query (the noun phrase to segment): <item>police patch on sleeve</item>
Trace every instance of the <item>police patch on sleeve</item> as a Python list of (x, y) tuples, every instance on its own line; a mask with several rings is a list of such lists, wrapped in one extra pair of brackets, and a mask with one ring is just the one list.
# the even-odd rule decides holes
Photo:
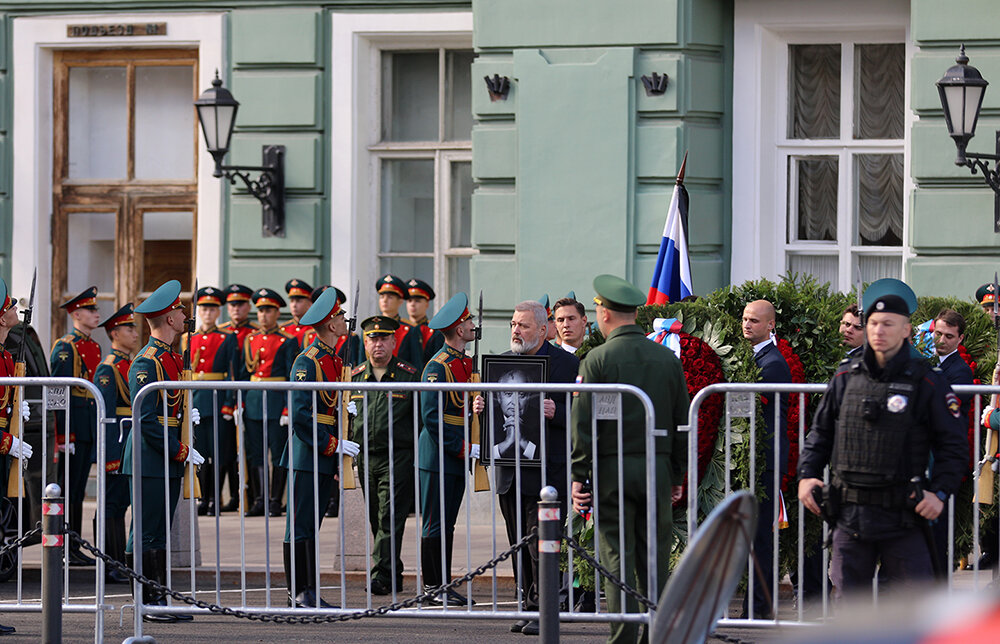
[(961, 404), (956, 394), (949, 392), (945, 398), (946, 405), (954, 418), (959, 418), (961, 413)]

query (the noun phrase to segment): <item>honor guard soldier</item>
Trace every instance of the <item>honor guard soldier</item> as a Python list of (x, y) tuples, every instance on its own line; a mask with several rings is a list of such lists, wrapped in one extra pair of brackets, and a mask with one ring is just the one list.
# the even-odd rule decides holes
[[(368, 515), (374, 541), (372, 553), (371, 588), (372, 595), (384, 595), (401, 590), (403, 566), (400, 554), (405, 523), (414, 506), (414, 480), (413, 425), (414, 393), (410, 391), (378, 392), (351, 391), (351, 400), (359, 415), (352, 418), (352, 438), (363, 445), (362, 433), (367, 429), (367, 452), (358, 457), (361, 484), (367, 495)], [(361, 322), (367, 360), (352, 370), (352, 382), (416, 382), (419, 378), (415, 368), (392, 355), (398, 321), (381, 316), (372, 316)]]
[[(124, 447), (123, 471), (129, 478), (129, 492), (134, 493), (133, 443), (139, 440), (138, 451), (141, 467), (141, 543), (136, 546), (131, 533), (126, 550), (126, 558), (134, 557), (135, 547), (140, 549), (144, 575), (163, 586), (167, 584), (167, 555), (166, 548), (170, 525), (179, 498), (184, 470), (188, 462), (196, 467), (205, 461), (194, 447), (180, 442), (184, 395), (182, 391), (165, 389), (144, 396), (137, 413), (139, 424), (129, 434)], [(182, 356), (172, 351), (172, 345), (185, 328), (186, 316), (180, 299), (181, 283), (172, 279), (159, 287), (134, 310), (144, 316), (150, 329), (150, 339), (129, 368), (129, 389), (134, 408), (136, 395), (145, 385), (160, 381), (180, 381), (183, 365)], [(166, 605), (165, 594), (148, 586), (143, 586), (143, 604)], [(191, 619), (190, 615), (143, 615), (145, 621), (169, 622)], [(195, 425), (200, 420), (193, 408), (190, 412)], [(168, 496), (169, 507), (164, 506)]]
[(394, 319), (400, 323), (400, 327), (396, 332), (396, 347), (394, 355), (421, 370), (424, 364), (423, 353), (423, 346), (420, 331), (402, 321), (399, 314), (399, 310), (404, 301), (408, 297), (407, 286), (399, 277), (391, 274), (386, 274), (376, 282), (375, 286), (378, 296), (378, 305), (382, 316)]
[[(341, 455), (358, 456), (359, 444), (341, 437), (337, 426), (339, 413), (337, 393), (332, 391), (293, 390), (290, 419), (293, 431), (290, 452), (287, 445), (281, 459), (282, 466), (292, 469), (290, 502), (292, 507), (287, 516), (283, 550), (284, 569), (288, 587), (289, 607), (333, 608), (318, 598), (315, 584), (317, 567), (316, 535), (324, 513), (317, 513), (316, 508), (326, 508), (334, 489), (334, 478)], [(315, 329), (318, 339), (295, 359), (292, 371), (295, 382), (336, 382), (340, 380), (343, 366), (333, 347), (338, 337), (347, 333), (347, 325), (335, 291), (329, 290), (318, 298), (301, 320)], [(318, 490), (318, 497), (314, 497), (314, 484)], [(314, 473), (314, 457), (318, 468)]]
[(408, 323), (420, 332), (423, 351), (423, 359), (424, 363), (433, 358), (444, 344), (443, 336), (439, 331), (431, 329), (427, 326), (428, 322), (427, 313), (430, 301), (435, 299), (435, 292), (429, 284), (416, 278), (407, 281), (407, 288), (406, 307), (409, 318)]
[(985, 312), (992, 317), (994, 303), (997, 299), (994, 284), (988, 283), (980, 286), (975, 293), (975, 298)]
[[(271, 457), (270, 497), (268, 511), (271, 516), (281, 516), (287, 472), (279, 463), (287, 438), (285, 427), (287, 423), (286, 393), (281, 391), (266, 392), (259, 390), (248, 390), (244, 398), (245, 444), (253, 502), (247, 516), (260, 516), (264, 515), (264, 499), (268, 492), (264, 487), (265, 451), (269, 449)], [(273, 289), (263, 288), (255, 292), (253, 300), (257, 309), (258, 329), (249, 335), (245, 342), (239, 380), (248, 380), (252, 382), (287, 382), (293, 361), (299, 352), (298, 341), (291, 335), (281, 330), (277, 324), (280, 310), (286, 303)], [(265, 424), (267, 431), (267, 445), (263, 444)]]
[[(597, 419), (597, 445), (592, 442), (592, 393), (580, 392), (573, 400), (571, 425), (572, 437), (571, 471), (573, 508), (577, 513), (589, 510), (596, 496), (599, 520), (600, 561), (612, 570), (619, 570), (624, 560), (625, 579), (635, 579), (636, 587), (644, 596), (658, 597), (667, 580), (672, 541), (672, 503), (680, 498), (686, 462), (687, 435), (676, 429), (687, 422), (689, 399), (681, 362), (667, 347), (648, 341), (642, 328), (636, 324), (636, 308), (646, 302), (646, 295), (632, 284), (616, 276), (600, 275), (593, 280), (596, 322), (608, 341), (588, 353), (579, 366), (578, 383), (627, 383), (644, 390), (654, 405), (655, 427), (668, 435), (654, 439), (655, 454), (647, 464), (645, 411), (638, 398), (625, 394), (617, 397), (620, 414), (622, 472), (618, 472), (618, 419)], [(657, 582), (660, 588), (647, 588), (647, 504), (656, 503)], [(609, 642), (639, 642), (638, 623), (612, 623)], [(607, 592), (608, 612), (637, 612), (636, 601), (628, 597), (623, 611), (620, 592)], [(655, 465), (657, 498), (646, 498), (646, 467)], [(619, 520), (632, 537), (624, 543), (619, 541)], [(595, 468), (599, 487), (591, 492), (584, 486), (594, 479)], [(623, 482), (623, 490), (618, 489), (619, 474)], [(619, 494), (625, 505), (619, 508)]]
[(557, 338), (557, 330), (554, 321), (554, 317), (550, 302), (549, 295), (545, 294), (537, 300), (545, 309), (547, 317), (547, 332), (546, 341), (551, 341)]
[(288, 304), (292, 319), (291, 321), (281, 326), (281, 330), (295, 337), (302, 348), (306, 347), (305, 336), (312, 329), (308, 326), (300, 323), (302, 316), (312, 304), (311, 298), (313, 290), (309, 284), (300, 279), (293, 279), (286, 282), (285, 289), (288, 299)]
[[(800, 456), (798, 498), (814, 514), (821, 514), (833, 526), (831, 570), (836, 599), (849, 592), (870, 592), (877, 562), (881, 561), (880, 578), (905, 585), (930, 579), (936, 566), (932, 533), (928, 522), (939, 518), (949, 496), (956, 492), (968, 468), (966, 430), (960, 402), (941, 372), (930, 367), (922, 355), (910, 352), (911, 316), (918, 302), (911, 288), (897, 279), (880, 279), (869, 286), (862, 298), (868, 338), (861, 355), (842, 361), (822, 398)], [(830, 464), (831, 485), (822, 484), (823, 470)], [(933, 471), (928, 481), (925, 477), (930, 453), (933, 457)]]
[[(223, 415), (231, 416), (234, 397), (227, 392), (202, 389), (191, 392), (192, 403), (204, 420), (195, 427), (195, 443), (200, 447), (208, 465), (201, 468), (199, 474), (202, 496), (198, 508), (198, 515), (214, 514), (216, 509), (215, 486), (216, 473), (225, 471), (235, 462), (236, 446), (234, 424)], [(194, 333), (182, 335), (181, 347), (190, 351), (191, 361), (191, 378), (195, 381), (232, 381), (232, 364), (240, 357), (236, 332), (216, 326), (221, 310), (223, 293), (218, 288), (207, 286), (197, 290), (196, 303), (200, 326)], [(216, 462), (215, 436), (218, 435), (218, 462)]]
[[(421, 565), (426, 593), (450, 581), (455, 523), (465, 490), (466, 456), (479, 459), (480, 445), (465, 443), (465, 419), (471, 412), (471, 404), (466, 407), (464, 392), (446, 392), (426, 391), (419, 394), (422, 423), (418, 443), (421, 518), (422, 522)], [(422, 382), (463, 383), (469, 382), (473, 369), (472, 359), (465, 355), (465, 346), (475, 338), (475, 327), (468, 309), (468, 296), (460, 292), (452, 297), (429, 322), (430, 328), (442, 331), (446, 344), (423, 369)], [(468, 600), (455, 590), (448, 590), (447, 596), (435, 598), (434, 604), (466, 605)], [(442, 478), (444, 507), (440, 506)], [(443, 461), (439, 462), (439, 446), (443, 451)]]
[[(245, 285), (234, 283), (225, 288), (225, 299), (229, 321), (218, 326), (221, 330), (234, 332), (237, 337), (237, 349), (233, 359), (233, 364), (229, 372), (235, 380), (240, 370), (246, 337), (256, 329), (256, 325), (249, 321), (250, 301), (253, 291)], [(224, 454), (220, 451), (220, 463), (230, 463), (224, 470), (220, 469), (220, 491), (223, 483), (221, 476), (225, 476), (228, 480), (230, 499), (226, 505), (220, 507), (220, 511), (227, 512), (238, 510), (240, 495), (241, 497), (235, 437), (237, 430), (234, 426), (233, 432), (234, 438), (231, 450)], [(231, 392), (223, 406), (223, 418), (227, 421), (234, 421), (235, 392)]]
[[(96, 438), (96, 405), (91, 392), (81, 387), (73, 387), (70, 397), (68, 438), (66, 434), (66, 411), (56, 411), (56, 436), (57, 448), (61, 453), (58, 472), (67, 497), (69, 522), (72, 529), (81, 534), (83, 503), (92, 460), (91, 456)], [(100, 318), (97, 307), (97, 287), (93, 286), (61, 305), (73, 319), (73, 331), (56, 341), (50, 355), (51, 376), (56, 377), (73, 377), (91, 380), (101, 360), (102, 349), (90, 336), (99, 323)], [(80, 552), (78, 543), (74, 541), (70, 548), (69, 565), (94, 565), (94, 560)], [(66, 471), (65, 458), (69, 458), (69, 481), (63, 481)]]
[[(139, 336), (135, 327), (132, 303), (127, 303), (100, 324), (106, 331), (111, 341), (111, 350), (95, 371), (94, 382), (101, 391), (105, 404), (107, 418), (114, 421), (105, 425), (105, 465), (106, 478), (104, 503), (105, 507), (105, 552), (121, 563), (125, 564), (126, 533), (125, 518), (129, 503), (128, 479), (121, 471), (122, 458), (126, 435), (131, 429), (132, 412), (129, 385), (129, 371), (134, 353), (139, 347)], [(106, 580), (115, 583), (127, 583), (130, 578), (111, 567), (106, 567)], [(94, 530), (95, 536), (97, 531), (95, 516)]]
[[(345, 364), (358, 364), (364, 361), (363, 345), (357, 334), (353, 333), (338, 337), (335, 349), (337, 354)], [(310, 300), (314, 302), (328, 289), (334, 289), (337, 294), (337, 300), (340, 307), (346, 310), (346, 295), (338, 288), (328, 285), (315, 288)], [(311, 345), (317, 336), (314, 331), (310, 330), (304, 336), (303, 350)]]

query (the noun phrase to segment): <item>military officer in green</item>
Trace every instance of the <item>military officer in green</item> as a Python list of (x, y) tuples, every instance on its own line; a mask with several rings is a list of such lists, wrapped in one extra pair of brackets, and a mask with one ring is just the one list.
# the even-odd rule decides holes
[[(133, 482), (134, 471), (133, 444), (138, 440), (138, 452), (141, 459), (141, 540), (140, 549), (144, 575), (161, 584), (166, 584), (167, 557), (166, 546), (170, 525), (168, 517), (173, 517), (179, 497), (184, 470), (188, 463), (198, 467), (206, 460), (194, 447), (180, 442), (183, 396), (181, 390), (162, 390), (145, 396), (135, 414), (139, 423), (127, 436), (123, 458), (123, 471), (129, 478), (129, 493), (134, 495)], [(183, 364), (181, 356), (172, 350), (172, 345), (185, 328), (186, 316), (180, 299), (181, 283), (172, 279), (158, 288), (134, 310), (144, 315), (150, 330), (150, 340), (133, 362), (129, 370), (129, 389), (134, 408), (136, 394), (151, 381), (180, 381)], [(143, 604), (166, 605), (165, 595), (148, 587), (143, 587)], [(191, 617), (172, 615), (143, 615), (146, 621), (170, 622)], [(125, 557), (134, 556), (134, 533), (129, 536)], [(200, 420), (192, 408), (192, 421), (197, 424)], [(168, 414), (164, 416), (164, 395), (166, 399)], [(168, 493), (170, 508), (163, 507)], [(164, 450), (169, 463), (165, 472)]]
[[(465, 487), (466, 456), (479, 458), (480, 445), (465, 442), (465, 417), (471, 413), (471, 405), (465, 406), (465, 395), (461, 392), (447, 392), (440, 394), (442, 403), (439, 408), (439, 392), (427, 391), (420, 394), (420, 409), (423, 426), (420, 430), (418, 448), (421, 517), (422, 521), (421, 568), (426, 592), (450, 581), (454, 528)], [(475, 327), (468, 309), (468, 296), (461, 292), (452, 297), (431, 320), (428, 326), (443, 333), (445, 345), (424, 368), (421, 380), (425, 382), (464, 383), (469, 381), (473, 371), (472, 359), (465, 355), (465, 346), (475, 338)], [(438, 597), (434, 603), (465, 606), (468, 600), (456, 591), (449, 590), (446, 597)], [(440, 507), (441, 487), (443, 483), (444, 508)], [(443, 451), (443, 461), (439, 461), (439, 448)], [(444, 558), (442, 562), (442, 537)]]
[[(334, 477), (341, 455), (357, 456), (359, 444), (342, 437), (337, 426), (338, 396), (334, 391), (293, 390), (290, 417), (292, 427), (291, 454), (287, 445), (281, 457), (281, 465), (290, 470), (291, 482), (290, 510), (287, 515), (283, 551), (284, 568), (288, 587), (288, 606), (331, 608), (332, 606), (318, 597), (315, 585), (316, 571), (316, 536), (334, 487)], [(313, 327), (318, 335), (313, 344), (295, 358), (292, 368), (294, 382), (335, 382), (341, 380), (342, 364), (334, 349), (337, 339), (347, 333), (347, 325), (335, 291), (331, 289), (322, 294), (301, 318), (300, 323)], [(318, 490), (318, 497), (314, 495), (314, 484)], [(317, 464), (314, 477), (314, 457)]]
[[(370, 591), (375, 595), (384, 595), (401, 590), (403, 567), (400, 553), (406, 518), (413, 509), (414, 499), (413, 407), (415, 394), (411, 391), (377, 392), (351, 391), (352, 409), (364, 416), (354, 416), (352, 420), (352, 438), (367, 447), (358, 460), (361, 486), (366, 491), (369, 521), (374, 540)], [(418, 380), (417, 369), (393, 355), (395, 332), (400, 323), (382, 316), (371, 316), (361, 323), (367, 360), (352, 370), (352, 382), (413, 382)], [(392, 418), (390, 446), (390, 410)], [(361, 437), (367, 432), (367, 444)], [(392, 473), (390, 482), (390, 462)]]
[[(128, 376), (133, 354), (138, 347), (139, 337), (135, 327), (132, 303), (127, 303), (100, 324), (105, 330), (111, 340), (111, 350), (95, 371), (94, 382), (102, 392), (107, 416), (113, 423), (105, 425), (105, 470), (106, 474), (105, 497), (105, 552), (124, 564), (126, 541), (125, 518), (129, 503), (128, 479), (121, 471), (121, 462), (126, 433), (130, 432), (132, 415)], [(106, 579), (111, 582), (127, 583), (129, 578), (112, 567), (106, 567)], [(96, 516), (94, 528), (96, 534)]]
[[(620, 399), (621, 415), (624, 507), (618, 505), (617, 419), (597, 419), (597, 445), (592, 444), (592, 394), (581, 392), (575, 397), (572, 407), (572, 499), (575, 512), (586, 512), (597, 496), (600, 561), (611, 570), (619, 570), (624, 557), (626, 577), (624, 581), (646, 596), (658, 598), (667, 577), (672, 538), (672, 501), (680, 498), (682, 477), (686, 469), (686, 436), (675, 429), (687, 422), (689, 401), (682, 365), (675, 354), (664, 346), (648, 341), (643, 330), (636, 323), (636, 308), (645, 302), (645, 295), (629, 282), (611, 275), (599, 275), (594, 281), (597, 324), (608, 341), (593, 350), (580, 362), (578, 382), (631, 384), (643, 390), (654, 404), (656, 429), (667, 429), (668, 436), (655, 439), (656, 490), (670, 491), (650, 500), (646, 496), (646, 434), (644, 407), (635, 397), (622, 394)], [(656, 503), (657, 589), (646, 588), (647, 554), (647, 503)], [(638, 624), (632, 623), (612, 623), (609, 642), (647, 641), (648, 634), (644, 633), (640, 641)], [(621, 612), (621, 593), (609, 588), (607, 595), (609, 613)], [(599, 488), (589, 492), (585, 486), (592, 478), (596, 466)], [(630, 539), (619, 542), (619, 520), (623, 521)], [(638, 610), (634, 600), (628, 599), (625, 610), (631, 612)]]

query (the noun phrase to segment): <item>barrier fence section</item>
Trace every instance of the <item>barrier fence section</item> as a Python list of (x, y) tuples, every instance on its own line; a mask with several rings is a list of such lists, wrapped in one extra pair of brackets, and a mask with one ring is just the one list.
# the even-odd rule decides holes
[[(15, 543), (24, 540), (37, 530), (25, 530), (26, 517), (29, 510), (28, 504), (36, 504), (40, 513), (43, 491), (50, 482), (48, 462), (58, 456), (58, 480), (62, 482), (66, 497), (64, 521), (71, 525), (82, 526), (82, 503), (70, 503), (71, 498), (82, 500), (85, 491), (72, 483), (71, 471), (75, 472), (82, 458), (88, 471), (91, 460), (90, 449), (70, 452), (68, 448), (58, 449), (57, 441), (49, 442), (50, 426), (49, 412), (62, 411), (62, 425), (53, 429), (64, 437), (62, 445), (66, 445), (71, 434), (69, 410), (73, 396), (95, 399), (96, 462), (105, 463), (104, 429), (106, 422), (106, 409), (100, 390), (90, 381), (78, 378), (60, 377), (0, 377), (0, 385), (8, 387), (40, 387), (41, 398), (23, 397), (32, 410), (32, 420), (37, 421), (36, 413), (41, 416), (41, 442), (34, 435), (25, 437), (25, 424), (21, 423), (21, 437), (34, 449), (30, 460), (10, 459), (10, 467), (16, 474), (15, 514), (17, 523)], [(103, 640), (104, 611), (108, 608), (104, 603), (104, 561), (97, 560), (94, 570), (94, 592), (92, 597), (74, 601), (67, 591), (63, 597), (62, 612), (67, 613), (95, 613), (95, 643)], [(0, 602), (0, 612), (42, 612), (41, 599), (26, 599), (24, 591), (24, 563), (23, 546), (13, 551), (16, 580), (15, 599)], [(96, 540), (99, 549), (104, 549), (104, 503), (98, 502), (95, 516)], [(26, 484), (26, 474), (29, 462), (37, 459), (41, 464), (41, 486)], [(98, 499), (104, 499), (106, 480), (104, 467), (97, 467), (96, 472)], [(63, 546), (63, 560), (70, 558), (71, 539), (65, 538)], [(64, 569), (63, 588), (69, 589), (69, 565)], [(21, 410), (12, 410), (12, 414), (19, 414)], [(74, 577), (85, 573), (76, 571)]]
[[(630, 428), (630, 431), (643, 431), (644, 461), (652, 464), (657, 437), (666, 437), (666, 430), (655, 429), (651, 399), (640, 388), (618, 384), (155, 381), (145, 386), (133, 398), (133, 431), (138, 431), (143, 401), (149, 396), (159, 396), (161, 413), (164, 471), (169, 472), (167, 427), (175, 424), (167, 412), (167, 399), (181, 390), (212, 391), (213, 409), (220, 410), (223, 395), (235, 390), (236, 409), (243, 408), (249, 391), (262, 391), (262, 436), (249, 437), (263, 445), (264, 543), (251, 542), (247, 538), (247, 522), (255, 519), (244, 517), (248, 500), (242, 492), (239, 511), (240, 591), (238, 609), (261, 616), (282, 616), (294, 621), (294, 616), (317, 615), (333, 619), (350, 619), (361, 611), (374, 611), (371, 571), (366, 563), (364, 604), (351, 606), (346, 571), (344, 485), (334, 483), (332, 493), (340, 496), (342, 514), (337, 522), (339, 549), (332, 551), (320, 538), (330, 536), (320, 531), (327, 505), (316, 501), (321, 496), (321, 477), (311, 475), (321, 471), (318, 450), (312, 449), (310, 472), (293, 467), (288, 474), (288, 540), (294, 545), (299, 529), (316, 535), (306, 550), (290, 546), (290, 588), (301, 588), (297, 577), (302, 570), (313, 578), (309, 580), (320, 608), (288, 608), (283, 587), (273, 587), (280, 601), (272, 602), (271, 544), (274, 537), (266, 519), (273, 501), (269, 499), (267, 452), (271, 432), (280, 432), (282, 450), (289, 454), (295, 442), (306, 438), (322, 447), (320, 422), (331, 426), (333, 419), (313, 412), (309, 427), (295, 429), (293, 396), (307, 394), (313, 410), (335, 406), (332, 396), (349, 390), (355, 403), (355, 416), (344, 405), (337, 405), (337, 440), (347, 438), (343, 430), (353, 425), (352, 439), (360, 444), (359, 474), (366, 495), (373, 476), (372, 459), (383, 448), (371, 443), (372, 431), (384, 430), (388, 439), (385, 454), (391, 464), (399, 453), (405, 458), (412, 448), (411, 468), (388, 467), (390, 517), (397, 517), (399, 503), (414, 504), (416, 527), (411, 537), (416, 549), (416, 595), (426, 594), (425, 600), (436, 593), (427, 593), (428, 570), (423, 560), (421, 523), (436, 519), (444, 539), (430, 541), (440, 551), (429, 576), (436, 584), (450, 581), (447, 526), (454, 523), (458, 507), (445, 507), (454, 489), (464, 490), (461, 499), (468, 509), (476, 480), (468, 447), (473, 441), (470, 417), (466, 414), (459, 420), (444, 413), (449, 397), (458, 406), (472, 406), (472, 394), (480, 392), (485, 401), (483, 450), (497, 450), (490, 455), (503, 457), (509, 447), (512, 458), (505, 462), (516, 502), (513, 531), (522, 540), (533, 529), (523, 523), (536, 524), (538, 492), (546, 484), (559, 488), (559, 500), (565, 517), (569, 502), (571, 444), (569, 426), (574, 392), (592, 392), (593, 486), (595, 502), (601, 487), (609, 484), (598, 480), (598, 460), (613, 458), (617, 466), (617, 507), (624, 507), (622, 436), (623, 396), (634, 396), (644, 408), (645, 428)], [(494, 563), (488, 604), (474, 607), (472, 593), (451, 605), (429, 608), (417, 601), (401, 600), (413, 596), (396, 585), (399, 575), (397, 554), (404, 540), (396, 535), (396, 521), (389, 520), (392, 610), (404, 604), (415, 609), (386, 614), (427, 618), (457, 617), (458, 618), (535, 620), (539, 618), (529, 557), (537, 561), (537, 550), (527, 553), (518, 547), (516, 557), (516, 608), (507, 610), (498, 598), (497, 572)], [(202, 425), (209, 423), (215, 452), (203, 467), (214, 467), (214, 588), (199, 590), (191, 535), (190, 566), (182, 583), (188, 593), (217, 605), (230, 605), (221, 590), (219, 439), (225, 420), (217, 411), (199, 410)], [(460, 478), (449, 477), (443, 466), (432, 476), (417, 470), (422, 459), (420, 434), (423, 424), (417, 401), (421, 394), (434, 396), (438, 410), (435, 447), (437, 463), (443, 463), (447, 454), (455, 454), (454, 440), (450, 444), (444, 421), (462, 424)], [(577, 572), (570, 556), (563, 590), (568, 596), (568, 610), (559, 615), (562, 621), (652, 623), (653, 611), (626, 612), (626, 590), (614, 590), (609, 584), (606, 593), (620, 592), (622, 613), (602, 611), (598, 600), (595, 612), (579, 612), (573, 608), (581, 594), (572, 582)], [(658, 598), (656, 519), (659, 504), (670, 511), (669, 491), (658, 490), (654, 468), (645, 468), (645, 497), (661, 503), (646, 503), (647, 552), (645, 587)], [(144, 604), (140, 588), (135, 589), (135, 636), (142, 635), (142, 615), (207, 614), (205, 609), (167, 599), (165, 605)], [(329, 569), (331, 557), (340, 557), (338, 607), (323, 608), (322, 567)], [(489, 467), (491, 562), (507, 550), (497, 544), (497, 467)], [(141, 440), (133, 440), (133, 516), (143, 516)], [(311, 486), (313, 502), (308, 523), (296, 520), (295, 481), (304, 475)], [(473, 558), (471, 513), (466, 511), (464, 554), (466, 578), (484, 572)], [(247, 580), (248, 566), (264, 565), (264, 598), (261, 601)], [(437, 515), (423, 516), (419, 491), (422, 485), (433, 491)], [(388, 424), (384, 428), (370, 426), (369, 411), (376, 404), (386, 403)], [(134, 521), (135, 570), (142, 575), (142, 522)], [(403, 499), (396, 498), (397, 476), (413, 477), (413, 494)], [(238, 444), (248, 445), (248, 422), (237, 413), (234, 425)], [(600, 503), (594, 503), (594, 554), (600, 561)], [(635, 533), (636, 525), (625, 525), (622, 512), (615, 527), (622, 544)], [(406, 396), (412, 396), (412, 418), (394, 418), (393, 405), (406, 404)], [(291, 418), (286, 425), (268, 413), (268, 406), (280, 404)], [(599, 436), (598, 421), (615, 421), (616, 437)], [(239, 489), (246, 490), (247, 465), (239, 452)], [(336, 453), (337, 472), (354, 467), (342, 452)], [(556, 422), (547, 419), (542, 398), (553, 399)], [(177, 590), (172, 583), (179, 578), (168, 563), (166, 586)], [(169, 525), (170, 492), (164, 492), (164, 521)], [(372, 545), (367, 530), (365, 539), (366, 562), (372, 561)], [(570, 512), (569, 534), (583, 518)], [(621, 580), (629, 580), (623, 557), (617, 573)], [(364, 502), (364, 526), (370, 525), (370, 502)], [(298, 567), (297, 557), (305, 556), (317, 564)], [(192, 534), (198, 518), (191, 503)], [(395, 423), (404, 423), (406, 432), (395, 432)], [(194, 474), (191, 463), (184, 464), (188, 474)], [(533, 502), (525, 514), (522, 502)]]
[[(707, 386), (698, 392), (691, 401), (688, 426), (678, 429), (689, 432), (687, 490), (697, 490), (698, 462), (698, 413), (703, 403), (712, 395), (725, 395), (723, 420), (725, 471), (724, 493), (727, 498), (732, 493), (733, 418), (747, 419), (749, 444), (757, 446), (757, 397), (761, 395), (798, 395), (792, 402), (798, 405), (798, 448), (801, 455), (812, 418), (808, 414), (807, 398), (813, 396), (813, 408), (827, 388), (826, 384), (722, 383)], [(772, 535), (771, 569), (763, 571), (769, 585), (773, 620), (754, 615), (753, 601), (748, 601), (747, 619), (722, 618), (718, 624), (725, 626), (772, 626), (776, 624), (808, 624), (805, 612), (804, 589), (804, 531), (807, 512), (797, 498), (797, 477), (793, 477), (785, 496), (785, 503), (795, 502), (798, 506), (796, 563), (794, 567), (798, 581), (795, 585), (796, 615), (792, 621), (779, 619), (779, 499), (776, 494), (771, 497)], [(982, 465), (990, 466), (983, 457), (983, 445), (980, 418), (983, 406), (982, 397), (1000, 393), (1000, 385), (956, 385), (951, 388), (961, 398), (971, 396), (971, 415), (973, 430), (973, 490), (977, 489)], [(945, 509), (947, 524), (947, 586), (949, 593), (954, 591), (955, 562), (954, 543), (955, 517), (955, 495), (950, 495)], [(974, 496), (972, 503), (972, 566), (973, 588), (978, 591), (983, 585), (978, 564), (980, 540), (980, 501)], [(830, 616), (829, 551), (824, 546), (821, 550), (822, 564), (821, 608), (823, 618)], [(689, 493), (687, 500), (687, 531), (689, 540), (693, 537), (698, 527), (698, 511), (707, 515), (712, 508), (698, 506), (698, 493)], [(773, 479), (768, 482), (774, 490), (780, 489), (782, 473), (779, 466), (780, 434), (775, 431), (771, 447)], [(752, 598), (761, 573), (756, 573), (752, 552), (747, 563), (747, 596)], [(750, 472), (758, 472), (756, 450), (749, 450)], [(781, 427), (781, 405), (774, 405), (774, 427)], [(757, 489), (756, 477), (750, 477), (749, 490), (756, 495)], [(830, 527), (823, 522), (823, 543), (827, 543)], [(873, 579), (874, 599), (878, 598), (878, 578)], [(828, 467), (824, 473), (824, 484), (830, 484)]]

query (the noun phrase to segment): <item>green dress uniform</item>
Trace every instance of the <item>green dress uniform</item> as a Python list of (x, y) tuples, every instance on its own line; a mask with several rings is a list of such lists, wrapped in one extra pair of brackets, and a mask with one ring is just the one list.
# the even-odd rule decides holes
[[(367, 425), (367, 461), (364, 448), (357, 458), (361, 485), (367, 496), (369, 522), (374, 541), (372, 553), (371, 583), (373, 589), (401, 588), (403, 567), (400, 555), (406, 519), (414, 507), (414, 426), (413, 418), (414, 392), (396, 391), (391, 393), (355, 391), (350, 395), (357, 408), (357, 415), (352, 420), (352, 439), (364, 445), (361, 435)], [(418, 378), (415, 367), (392, 357), (380, 381), (370, 362), (366, 361), (352, 371), (352, 382), (416, 382)], [(393, 334), (396, 322), (378, 315), (361, 322), (365, 336), (378, 333)], [(391, 462), (390, 457), (390, 399), (391, 403)], [(393, 577), (393, 558), (395, 558), (395, 577)]]
[[(687, 423), (689, 399), (681, 363), (671, 350), (648, 340), (640, 326), (630, 324), (615, 329), (608, 334), (606, 343), (592, 350), (580, 364), (578, 382), (631, 384), (643, 390), (653, 402), (657, 429), (667, 429), (668, 437), (655, 438), (656, 489), (660, 492), (655, 499), (646, 499), (646, 435), (644, 407), (635, 397), (623, 394), (621, 398), (623, 508), (618, 505), (618, 424), (616, 419), (597, 419), (597, 446), (592, 444), (592, 395), (582, 391), (575, 397), (572, 407), (572, 478), (574, 482), (594, 481), (595, 454), (597, 483), (593, 491), (596, 500), (601, 563), (617, 572), (624, 557), (626, 577), (624, 581), (645, 596), (658, 597), (667, 578), (672, 539), (671, 485), (679, 484), (686, 469), (686, 435), (676, 431), (676, 427)], [(620, 312), (632, 311), (646, 300), (641, 291), (618, 277), (603, 275), (594, 280), (597, 304)], [(657, 589), (647, 589), (647, 505), (650, 501), (657, 503)], [(638, 624), (633, 623), (612, 623), (609, 642), (639, 642)], [(621, 593), (609, 586), (606, 590), (609, 613), (621, 612)], [(619, 519), (632, 538), (619, 542)], [(627, 599), (626, 608), (630, 613), (639, 610), (634, 600)]]

